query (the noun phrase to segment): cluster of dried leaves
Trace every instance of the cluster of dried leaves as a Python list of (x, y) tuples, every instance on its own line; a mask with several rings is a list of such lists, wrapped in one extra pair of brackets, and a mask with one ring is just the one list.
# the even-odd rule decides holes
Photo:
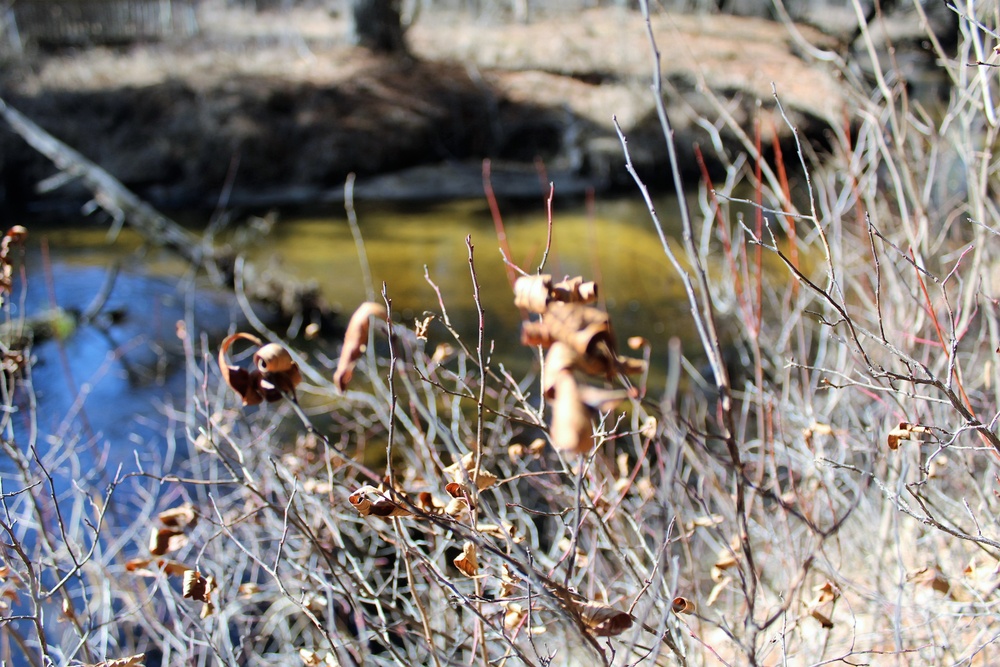
[(152, 558), (133, 558), (126, 563), (126, 570), (137, 576), (157, 578), (164, 575), (173, 578), (180, 577), (183, 597), (204, 603), (200, 613), (201, 618), (205, 618), (215, 612), (215, 606), (211, 598), (218, 587), (213, 576), (206, 577), (195, 568), (181, 562), (161, 557), (182, 549), (189, 544), (188, 532), (198, 524), (199, 514), (192, 504), (185, 503), (177, 507), (163, 511), (157, 515), (159, 524), (150, 528), (149, 552)]
[(618, 355), (616, 341), (607, 313), (589, 305), (597, 300), (597, 286), (578, 277), (554, 283), (550, 274), (518, 277), (514, 286), (514, 304), (528, 313), (540, 316), (538, 320), (526, 321), (522, 327), (522, 345), (546, 348), (542, 387), (545, 397), (552, 405), (552, 421), (550, 435), (553, 446), (566, 453), (585, 454), (594, 446), (592, 418), (598, 413), (610, 411), (624, 399), (635, 395), (635, 391), (606, 389), (582, 383), (577, 373), (608, 380), (644, 372), (645, 362)]

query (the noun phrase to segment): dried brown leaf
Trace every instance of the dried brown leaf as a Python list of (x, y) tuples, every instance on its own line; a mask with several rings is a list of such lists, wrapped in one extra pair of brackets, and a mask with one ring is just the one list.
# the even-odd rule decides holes
[(722, 580), (724, 572), (736, 566), (738, 562), (734, 554), (730, 549), (725, 548), (720, 551), (714, 564), (711, 570), (711, 578), (717, 582)]
[(462, 553), (453, 560), (454, 565), (464, 574), (469, 577), (474, 577), (478, 574), (479, 566), (476, 545), (470, 541), (466, 541), (463, 546)]
[(440, 343), (435, 349), (430, 360), (430, 366), (437, 366), (441, 364), (455, 353), (455, 348), (451, 345), (447, 343)]
[(533, 276), (520, 276), (514, 283), (514, 305), (529, 312), (539, 314), (544, 313), (550, 300), (551, 280), (551, 275), (542, 274)]
[(721, 594), (729, 585), (732, 581), (732, 578), (728, 576), (724, 576), (714, 586), (706, 600), (706, 606), (711, 607), (716, 601)]
[(568, 454), (581, 454), (590, 450), (593, 445), (593, 430), (589, 412), (582, 400), (577, 382), (571, 372), (563, 371), (556, 379), (553, 387), (555, 395), (552, 407), (552, 420), (550, 430), (550, 437), (555, 448)]
[(692, 601), (684, 597), (678, 596), (673, 599), (672, 604), (672, 611), (677, 614), (690, 614), (696, 612), (696, 607)]
[(238, 332), (226, 337), (221, 343), (218, 355), (218, 361), (221, 374), (225, 383), (241, 397), (244, 406), (256, 405), (262, 402), (264, 398), (259, 389), (259, 372), (256, 377), (251, 377), (251, 373), (237, 366), (230, 365), (227, 359), (228, 350), (234, 342), (241, 339), (249, 341), (259, 346), (262, 342), (257, 337), (246, 333)]
[(905, 422), (900, 422), (897, 426), (888, 433), (887, 440), (888, 447), (892, 450), (897, 450), (902, 440), (912, 440), (914, 435), (926, 434), (930, 432), (930, 429), (924, 426)]
[(427, 341), (427, 335), (428, 329), (431, 323), (436, 317), (434, 313), (425, 312), (422, 319), (415, 319), (414, 328), (415, 334), (417, 339), (423, 341)]
[(329, 651), (322, 655), (318, 652), (313, 650), (303, 648), (299, 650), (300, 659), (302, 660), (304, 667), (334, 667), (340, 664), (334, 655)]
[(180, 562), (164, 559), (131, 559), (125, 563), (126, 571), (130, 572), (138, 576), (157, 577), (162, 573), (172, 576), (178, 576), (183, 575), (192, 569), (188, 566)]
[(375, 317), (384, 321), (387, 317), (387, 311), (383, 305), (372, 302), (363, 302), (351, 317), (345, 332), (344, 342), (337, 368), (334, 375), (333, 380), (339, 391), (345, 391), (353, 376), (353, 371), (357, 361), (366, 349), (369, 335), (371, 317)]
[(376, 516), (385, 518), (411, 516), (411, 512), (390, 499), (381, 490), (369, 485), (364, 485), (348, 498), (352, 505), (362, 516)]
[(215, 589), (215, 582), (213, 577), (206, 577), (196, 570), (190, 569), (184, 573), (182, 592), (183, 597), (206, 603), (210, 603), (212, 594)]
[(639, 336), (632, 336), (627, 339), (627, 344), (630, 349), (635, 350), (639, 350), (645, 347), (649, 347), (650, 345), (649, 341), (643, 337)]
[(287, 349), (275, 343), (270, 343), (259, 348), (253, 358), (256, 369), (260, 374), (260, 386), (263, 390), (266, 400), (273, 402), (287, 394), (295, 399), (295, 389), (301, 382), (301, 373), (299, 368), (292, 358)]
[(188, 539), (186, 535), (174, 528), (167, 527), (161, 528), (152, 527), (149, 544), (149, 551), (151, 555), (160, 556), (170, 552), (176, 551), (187, 545)]
[(551, 297), (553, 300), (570, 303), (591, 303), (597, 300), (598, 290), (596, 283), (592, 281), (585, 281), (582, 277), (578, 276), (573, 278), (568, 278), (556, 283), (551, 286)]
[(177, 507), (166, 510), (158, 514), (158, 520), (165, 526), (182, 530), (186, 530), (195, 526), (197, 523), (199, 515), (193, 504), (187, 502)]
[(917, 584), (928, 586), (932, 589), (944, 594), (949, 594), (951, 590), (951, 586), (949, 580), (936, 567), (925, 567), (913, 572), (907, 574), (907, 580)]
[(835, 627), (832, 618), (835, 601), (840, 597), (840, 590), (836, 585), (829, 581), (825, 582), (815, 587), (816, 595), (814, 599), (807, 605), (810, 615), (822, 625), (826, 630)]
[(566, 343), (556, 341), (549, 348), (545, 358), (544, 371), (542, 386), (544, 396), (551, 401), (555, 394), (555, 382), (562, 372), (571, 372), (579, 355)]
[(521, 605), (515, 602), (508, 602), (503, 605), (505, 610), (504, 617), (504, 627), (508, 632), (512, 632), (522, 624), (526, 618), (527, 613)]
[(494, 474), (480, 467), (477, 475), (475, 469), (475, 456), (470, 452), (463, 456), (460, 460), (445, 468), (444, 471), (449, 474), (454, 481), (460, 483), (464, 483), (467, 477), (471, 479), (475, 474), (475, 480), (477, 488), (481, 491), (491, 487), (498, 481), (498, 477)]
[(493, 537), (499, 540), (505, 541), (509, 539), (518, 544), (524, 541), (524, 536), (518, 534), (516, 526), (508, 522), (504, 521), (501, 525), (490, 523), (477, 523), (476, 530), (481, 534)]
[(590, 630), (595, 636), (606, 637), (618, 635), (633, 626), (633, 617), (629, 614), (604, 603), (584, 599), (563, 589), (556, 588), (552, 591), (564, 604), (566, 608), (577, 615), (586, 628)]

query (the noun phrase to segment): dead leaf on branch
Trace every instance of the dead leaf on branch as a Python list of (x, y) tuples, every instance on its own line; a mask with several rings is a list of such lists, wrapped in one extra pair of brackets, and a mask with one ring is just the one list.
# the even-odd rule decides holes
[(929, 434), (930, 430), (928, 427), (906, 422), (900, 422), (897, 426), (888, 433), (887, 440), (888, 447), (892, 450), (898, 449), (901, 441), (914, 439), (913, 435)]
[(532, 313), (540, 314), (545, 312), (549, 304), (554, 301), (570, 303), (590, 303), (597, 300), (597, 285), (592, 281), (586, 281), (581, 277), (568, 278), (560, 282), (553, 284), (551, 275), (542, 274), (540, 275), (519, 277), (514, 283), (514, 302), (517, 307)]
[(194, 527), (197, 523), (199, 515), (194, 506), (189, 501), (179, 506), (163, 511), (158, 514), (158, 520), (165, 526), (182, 530), (186, 530)]
[(364, 485), (349, 497), (350, 502), (362, 517), (373, 516), (385, 518), (412, 516), (411, 512), (391, 499), (382, 491), (371, 485)]
[(840, 596), (840, 590), (831, 581), (827, 581), (813, 589), (817, 592), (816, 597), (807, 605), (810, 615), (822, 625), (826, 629), (830, 629), (834, 627), (834, 623), (832, 619), (834, 605), (836, 601)]
[(632, 627), (634, 621), (632, 616), (628, 613), (606, 604), (586, 599), (560, 586), (553, 585), (549, 587), (552, 592), (560, 601), (566, 609), (578, 617), (585, 627), (596, 636), (603, 637), (617, 636), (626, 630)]
[(552, 417), (550, 429), (550, 435), (553, 446), (560, 451), (572, 454), (582, 454), (588, 452), (593, 446), (593, 428), (588, 408), (583, 403), (578, 384), (570, 371), (561, 371), (553, 384), (554, 398), (552, 402)]
[(366, 350), (369, 336), (371, 318), (375, 317), (383, 321), (387, 320), (387, 312), (385, 306), (374, 302), (363, 302), (351, 317), (345, 332), (344, 343), (333, 380), (339, 391), (344, 393), (353, 376), (353, 372), (357, 361)]
[[(273, 343), (262, 345), (262, 341), (251, 334), (239, 332), (226, 337), (220, 346), (218, 361), (223, 381), (241, 397), (244, 406), (259, 404), (264, 401), (274, 402), (288, 395), (295, 400), (295, 388), (301, 381), (301, 373), (288, 351), (280, 345)], [(235, 341), (241, 339), (249, 341), (260, 347), (253, 356), (254, 369), (249, 371), (229, 363), (227, 357), (229, 349)]]
[(498, 477), (494, 474), (480, 467), (478, 473), (476, 473), (475, 456), (471, 452), (464, 455), (460, 460), (445, 468), (444, 472), (448, 474), (456, 483), (464, 483), (466, 479), (466, 474), (470, 480), (475, 475), (475, 482), (479, 491), (482, 491), (493, 486), (498, 481)]
[(596, 308), (575, 303), (552, 302), (544, 312), (540, 321), (529, 321), (522, 324), (522, 345), (538, 345), (547, 349), (558, 343), (566, 344), (571, 352), (559, 351), (558, 358), (552, 359), (558, 368), (572, 367), (590, 375), (603, 376), (610, 379), (618, 373), (637, 374), (646, 370), (645, 361), (619, 356), (616, 351), (616, 343), (607, 314)]
[(161, 573), (171, 576), (182, 576), (192, 568), (180, 562), (164, 559), (144, 559), (139, 558), (130, 560), (125, 563), (126, 571), (130, 572), (138, 576), (151, 577), (159, 577)]
[(322, 655), (318, 652), (313, 650), (303, 648), (299, 650), (299, 656), (303, 663), (304, 667), (335, 667), (340, 664), (334, 655), (329, 651)]
[(151, 555), (160, 556), (170, 552), (179, 550), (188, 544), (188, 539), (186, 535), (174, 528), (166, 527), (161, 528), (153, 527), (151, 531), (149, 546), (149, 551)]
[(479, 567), (477, 551), (475, 544), (467, 540), (463, 546), (462, 553), (453, 560), (454, 565), (464, 574), (471, 578), (476, 577), (478, 573)]
[(913, 572), (907, 573), (906, 580), (913, 583), (928, 586), (932, 589), (946, 595), (950, 594), (951, 590), (951, 585), (947, 577), (945, 577), (937, 567), (924, 567)]
[(524, 322), (522, 326), (522, 345), (539, 345), (546, 349), (556, 342), (564, 342), (579, 356), (576, 367), (589, 374), (613, 377), (616, 370), (616, 345), (608, 314), (594, 307), (558, 302), (553, 302), (546, 308), (539, 322)]
[(182, 593), (183, 597), (206, 603), (210, 603), (212, 594), (216, 589), (216, 585), (213, 577), (206, 577), (196, 570), (191, 569), (184, 573)]
[(718, 582), (722, 580), (726, 571), (738, 565), (737, 555), (740, 551), (742, 547), (739, 535), (734, 535), (731, 540), (729, 547), (724, 547), (718, 552), (716, 561), (713, 565), (710, 572), (712, 580)]
[(679, 596), (673, 599), (671, 609), (676, 614), (691, 614), (695, 612), (696, 608), (693, 602), (687, 598)]

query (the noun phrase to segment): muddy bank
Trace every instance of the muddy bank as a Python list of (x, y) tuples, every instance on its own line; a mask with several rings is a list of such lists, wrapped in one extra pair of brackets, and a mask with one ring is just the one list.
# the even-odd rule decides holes
[[(616, 117), (629, 137), (634, 160), (648, 175), (663, 174), (665, 151), (649, 89), (652, 66), (644, 24), (637, 12), (603, 8), (517, 26), (477, 25), (453, 16), (422, 19), (407, 33), (413, 58), (384, 58), (344, 44), (342, 20), (314, 9), (269, 15), (218, 9), (202, 18), (202, 33), (184, 41), (118, 49), (93, 49), (8, 63), (0, 77), (0, 90), (7, 101), (161, 208), (212, 206), (230, 182), (232, 204), (267, 205), (337, 199), (347, 173), (357, 172), (359, 198), (479, 196), (481, 159), (494, 159), (500, 194), (531, 196), (540, 191), (538, 164), (563, 192), (615, 188), (629, 183), (611, 118)], [(780, 23), (727, 16), (660, 16), (654, 21), (667, 83), (667, 98), (681, 151), (690, 155), (692, 143), (713, 140), (697, 122), (699, 116), (715, 123), (728, 113), (740, 127), (751, 128), (759, 104), (764, 125), (787, 139), (790, 130), (774, 113), (772, 81), (802, 134), (818, 138), (830, 125), (842, 123), (849, 96), (831, 70), (803, 55), (802, 44), (833, 50), (837, 42), (803, 26), (793, 35)], [(0, 166), (5, 200), (15, 210), (38, 201), (33, 184), (51, 174), (51, 168), (5, 129), (0, 134)], [(733, 133), (723, 130), (722, 141), (738, 143)], [(60, 188), (59, 196), (73, 195), (72, 186)]]

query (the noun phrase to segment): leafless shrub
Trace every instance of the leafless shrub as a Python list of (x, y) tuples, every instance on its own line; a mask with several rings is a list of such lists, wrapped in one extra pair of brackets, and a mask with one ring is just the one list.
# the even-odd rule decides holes
[[(13, 466), (0, 479), (0, 658), (16, 664), (450, 665), (455, 664), (818, 664), (893, 659), (906, 664), (991, 663), (998, 549), (996, 349), (1000, 341), (994, 294), (996, 101), (986, 6), (961, 16), (963, 37), (958, 57), (939, 52), (955, 93), (940, 114), (909, 99), (891, 62), (882, 67), (871, 96), (858, 89), (857, 115), (821, 162), (803, 144), (765, 160), (760, 131), (739, 154), (714, 156), (729, 165), (725, 180), (702, 183), (695, 213), (688, 209), (689, 184), (677, 183), (685, 221), (680, 244), (662, 236), (665, 255), (683, 281), (702, 346), (695, 352), (670, 341), (673, 363), (664, 395), (651, 390), (603, 321), (564, 289), (543, 276), (521, 284), (529, 354), (538, 360), (538, 373), (518, 379), (491, 358), (488, 315), (479, 299), (476, 249), (468, 239), (469, 283), (480, 311), (479, 336), (471, 342), (456, 335), (442, 300), (433, 316), (410, 325), (393, 316), (391, 285), (354, 330), (335, 382), (334, 361), (319, 354), (310, 359), (259, 327), (274, 346), (250, 361), (223, 355), (184, 322), (177, 327), (186, 352), (189, 394), (171, 419), (164, 456), (138, 455), (129, 470), (79, 469), (82, 441), (37, 442), (29, 367), (18, 350), (4, 348), (3, 447)], [(268, 403), (246, 410), (222, 380), (247, 377)], [(12, 237), (2, 246), (7, 278), (15, 265)], [(635, 355), (665, 342), (634, 340)], [(284, 361), (280, 369), (259, 366), (273, 354)], [(660, 108), (665, 140), (671, 145), (670, 121)], [(695, 371), (697, 357), (708, 360), (707, 378)], [(562, 418), (572, 422), (550, 447)]]

